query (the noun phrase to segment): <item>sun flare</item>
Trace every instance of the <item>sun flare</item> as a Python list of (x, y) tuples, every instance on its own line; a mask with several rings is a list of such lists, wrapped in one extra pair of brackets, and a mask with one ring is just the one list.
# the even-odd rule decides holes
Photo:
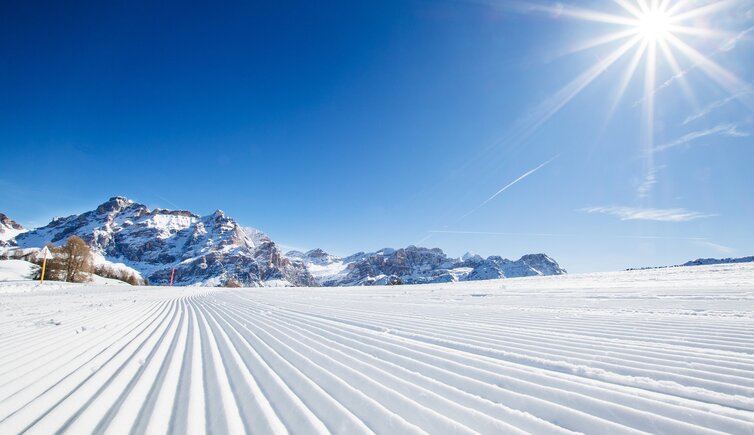
[(665, 41), (670, 33), (671, 25), (671, 17), (665, 12), (658, 9), (656, 10), (651, 10), (644, 13), (641, 16), (637, 21), (636, 27), (638, 32), (645, 41), (652, 42)]
[(556, 7), (530, 4), (530, 9), (546, 12), (553, 16), (613, 25), (613, 31), (595, 36), (565, 50), (565, 55), (608, 46), (613, 47), (598, 57), (598, 61), (588, 67), (543, 103), (524, 131), (525, 135), (537, 129), (604, 73), (624, 59), (622, 76), (616, 85), (610, 106), (606, 113), (606, 121), (610, 119), (629, 87), (630, 82), (637, 76), (644, 76), (643, 97), (636, 103), (642, 103), (644, 110), (644, 146), (650, 154), (653, 147), (653, 126), (655, 99), (658, 90), (668, 86), (657, 82), (659, 72), (663, 71), (667, 82), (676, 81), (691, 105), (698, 105), (693, 88), (688, 81), (687, 72), (698, 70), (723, 89), (732, 95), (740, 94), (741, 89), (749, 89), (750, 85), (714, 61), (714, 53), (705, 54), (693, 47), (703, 40), (707, 46), (716, 41), (721, 46), (727, 46), (742, 35), (713, 25), (720, 23), (715, 18), (719, 15), (728, 13), (750, 0), (613, 0), (613, 11), (582, 8), (578, 6), (559, 3)]
[(523, 126), (521, 137), (526, 137), (535, 131), (608, 70), (620, 65), (622, 71), (611, 95), (606, 95), (607, 108), (604, 122), (609, 122), (635, 79), (643, 80), (641, 96), (632, 107), (642, 107), (642, 137), (639, 144), (645, 157), (647, 175), (654, 171), (655, 104), (660, 91), (675, 82), (691, 107), (698, 107), (698, 102), (690, 78), (690, 72), (701, 73), (723, 90), (732, 95), (741, 95), (742, 89), (752, 89), (750, 85), (716, 62), (716, 52), (707, 50), (706, 54), (694, 46), (712, 46), (729, 47), (748, 32), (722, 28), (720, 16), (729, 14), (752, 0), (614, 0), (601, 3), (602, 10), (560, 3), (555, 6), (527, 3), (528, 9), (547, 13), (555, 17), (598, 23), (609, 32), (596, 35), (564, 50), (562, 54), (571, 54), (598, 49), (604, 50), (593, 64), (589, 64), (584, 70), (542, 103)]

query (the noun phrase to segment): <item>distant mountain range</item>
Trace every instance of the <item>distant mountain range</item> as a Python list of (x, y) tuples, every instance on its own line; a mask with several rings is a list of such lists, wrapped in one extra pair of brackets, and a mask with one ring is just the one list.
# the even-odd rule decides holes
[(701, 258), (694, 260), (692, 260), (682, 264), (669, 266), (653, 266), (637, 268), (631, 268), (626, 270), (640, 270), (657, 269), (679, 267), (710, 265), (725, 264), (748, 263), (754, 262), (754, 256), (747, 256), (749, 257), (731, 258), (723, 258), (719, 259), (715, 258)]
[(683, 264), (680, 266), (688, 266), (709, 265), (720, 264), (743, 263), (747, 263), (754, 262), (754, 256), (748, 256), (750, 257), (732, 258), (724, 258), (720, 259), (710, 258), (702, 258), (690, 261)]
[(286, 253), (288, 257), (303, 262), (318, 284), (324, 286), (413, 284), (495, 279), (510, 277), (516, 277), (566, 274), (552, 258), (542, 254), (525, 255), (516, 262), (496, 256), (491, 256), (485, 259), (480, 256), (468, 254), (460, 258), (449, 258), (438, 248), (431, 249), (413, 246), (401, 249), (385, 249), (371, 253), (362, 252), (343, 258), (330, 255), (319, 249), (312, 250), (305, 253), (294, 251)]
[(149, 208), (123, 197), (113, 197), (93, 210), (81, 214), (55, 219), (46, 226), (28, 231), (6, 216), (0, 213), (0, 246), (20, 248), (39, 248), (48, 243), (61, 244), (74, 234), (87, 242), (94, 252), (96, 262), (120, 263), (134, 270), (154, 284), (167, 284), (175, 267), (175, 284), (219, 286), (234, 282), (244, 286), (331, 286), (429, 283), (562, 274), (567, 273), (554, 260), (543, 254), (526, 255), (514, 262), (494, 255), (487, 258), (469, 254), (459, 258), (448, 258), (442, 250), (411, 246), (401, 249), (385, 249), (370, 253), (361, 252), (347, 257), (337, 257), (318, 249), (305, 252), (292, 251), (284, 254), (276, 243), (259, 230), (242, 226), (219, 210), (208, 216), (200, 216), (191, 212)]

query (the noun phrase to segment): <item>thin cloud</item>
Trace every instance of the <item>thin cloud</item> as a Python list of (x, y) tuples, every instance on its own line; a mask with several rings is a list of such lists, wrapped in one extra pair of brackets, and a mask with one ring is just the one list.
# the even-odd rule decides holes
[(527, 1), (508, 0), (504, 2), (493, 0), (462, 0), (468, 3), (489, 6), (501, 11), (510, 11), (525, 14), (535, 12), (545, 12), (550, 14), (555, 17), (559, 17), (563, 12), (565, 8), (564, 5), (557, 3), (553, 5), (548, 5)]
[(514, 180), (503, 187), (479, 205), (461, 217), (459, 221), (470, 215), (475, 212), (498, 196), (502, 193), (508, 189), (539, 170), (547, 165), (560, 156), (560, 154), (555, 156), (536, 167), (526, 172)]
[(647, 172), (644, 179), (640, 185), (637, 190), (637, 196), (640, 198), (644, 198), (648, 197), (657, 181), (657, 168), (653, 168)]
[[(685, 69), (679, 71), (650, 92), (649, 96), (654, 96), (662, 90), (671, 86), (675, 82), (685, 77), (687, 74), (701, 66), (700, 63), (696, 63)], [(633, 107), (637, 107), (642, 104), (646, 101), (648, 96), (645, 95), (634, 102)]]
[(657, 152), (662, 151), (687, 144), (702, 138), (714, 135), (729, 137), (748, 137), (749, 133), (738, 129), (738, 125), (733, 123), (727, 123), (725, 124), (720, 124), (714, 127), (704, 130), (690, 132), (676, 140), (656, 147), (652, 151)]
[(591, 207), (580, 209), (579, 211), (590, 213), (598, 213), (610, 215), (618, 217), (621, 221), (630, 220), (638, 220), (668, 222), (683, 222), (712, 217), (717, 216), (716, 214), (709, 214), (687, 210), (682, 208), (663, 209), (651, 208), (642, 208), (615, 206), (603, 207)]
[(750, 27), (740, 32), (734, 37), (727, 40), (719, 47), (720, 51), (726, 52), (734, 49), (738, 41), (746, 37), (750, 33), (754, 32), (754, 27)]
[[(428, 233), (435, 234), (464, 235), (480, 235), (503, 236), (528, 237), (547, 237), (580, 238), (595, 237), (594, 233), (590, 235), (574, 234), (540, 233), (499, 232), (489, 231), (446, 230), (432, 230)], [(707, 241), (702, 237), (677, 237), (653, 235), (599, 235), (600, 238), (623, 239), (658, 240), (676, 240), (699, 241)]]
[(751, 89), (746, 89), (725, 98), (716, 101), (710, 104), (697, 113), (686, 118), (682, 124), (682, 125), (686, 125), (694, 121), (702, 118), (706, 116), (710, 113), (719, 108), (725, 105), (746, 95), (751, 94)]
[(731, 254), (736, 252), (736, 250), (730, 247), (719, 244), (706, 240), (699, 240), (693, 242), (694, 244), (712, 249), (722, 254)]
[(637, 189), (637, 194), (638, 198), (643, 199), (648, 197), (654, 188), (658, 181), (658, 172), (661, 170), (666, 168), (666, 165), (659, 165), (661, 166), (652, 167), (648, 170), (643, 179), (641, 183)]
[(522, 233), (479, 231), (451, 230), (430, 230), (429, 233), (434, 234), (443, 234), (466, 235), (487, 235), (510, 236), (544, 237), (576, 237), (576, 235), (566, 234), (540, 233)]

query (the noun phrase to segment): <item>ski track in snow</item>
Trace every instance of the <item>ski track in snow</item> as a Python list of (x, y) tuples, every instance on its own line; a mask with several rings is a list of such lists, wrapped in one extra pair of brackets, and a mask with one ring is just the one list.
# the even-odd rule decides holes
[(742, 264), (419, 286), (339, 288), (274, 288), (236, 289), (78, 286), (48, 283), (41, 289), (32, 283), (0, 283), (0, 433), (344, 433), (640, 433), (754, 433), (754, 265)]

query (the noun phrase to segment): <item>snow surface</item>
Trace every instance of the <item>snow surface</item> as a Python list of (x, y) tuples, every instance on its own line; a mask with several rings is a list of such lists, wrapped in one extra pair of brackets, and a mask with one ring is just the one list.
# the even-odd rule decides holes
[(19, 281), (30, 280), (33, 275), (39, 267), (39, 266), (27, 261), (21, 260), (2, 260), (0, 263), (0, 281)]
[[(77, 287), (77, 285), (47, 280), (48, 284), (41, 287), (38, 285), (36, 280), (31, 280), (32, 276), (40, 269), (40, 266), (24, 260), (0, 260), (0, 293), (13, 293), (18, 291), (49, 290), (56, 288), (66, 287), (70, 286)], [(107, 278), (92, 274), (89, 274), (89, 285), (110, 286), (114, 285), (123, 286), (130, 286), (130, 284), (119, 280)]]
[(23, 229), (17, 229), (9, 227), (0, 228), (0, 241), (8, 241), (13, 239), (20, 234), (27, 232), (27, 230)]
[(736, 264), (682, 268), (394, 287), (234, 289), (186, 287), (178, 288), (18, 283), (0, 283), (0, 433), (184, 432), (239, 433), (497, 433), (754, 433), (754, 264)]

